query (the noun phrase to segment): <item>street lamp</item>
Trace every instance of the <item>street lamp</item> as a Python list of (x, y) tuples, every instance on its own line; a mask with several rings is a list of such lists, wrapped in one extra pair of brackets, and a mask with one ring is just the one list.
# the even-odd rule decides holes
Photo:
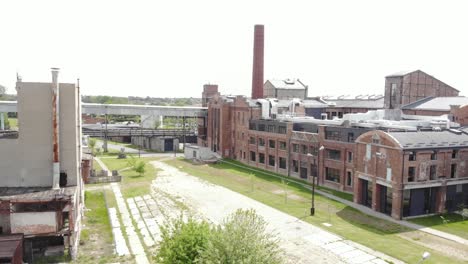
[[(318, 181), (320, 169), (320, 153), (324, 148), (324, 146), (320, 146), (319, 151), (318, 149), (317, 164), (317, 175), (314, 177), (312, 177), (312, 198), (311, 202), (310, 215), (313, 216), (315, 215), (315, 177), (317, 180)], [(308, 153), (307, 156), (312, 156), (312, 154)]]

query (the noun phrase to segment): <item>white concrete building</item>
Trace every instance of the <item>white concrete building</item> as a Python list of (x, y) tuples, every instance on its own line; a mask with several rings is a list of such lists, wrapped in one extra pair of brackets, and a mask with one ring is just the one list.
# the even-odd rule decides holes
[[(49, 250), (60, 248), (68, 249), (73, 257), (76, 253), (76, 249), (78, 244), (83, 201), (83, 184), (81, 176), (81, 114), (79, 88), (75, 84), (63, 83), (58, 84), (57, 79), (58, 69), (53, 69), (53, 83), (23, 82), (19, 79), (16, 86), (18, 98), (18, 117), (19, 129), (17, 137), (0, 138), (0, 234), (19, 233), (25, 233), (25, 261), (29, 263), (32, 252), (45, 253)], [(54, 87), (58, 87), (58, 94), (54, 97)], [(54, 126), (53, 119), (57, 121)]]

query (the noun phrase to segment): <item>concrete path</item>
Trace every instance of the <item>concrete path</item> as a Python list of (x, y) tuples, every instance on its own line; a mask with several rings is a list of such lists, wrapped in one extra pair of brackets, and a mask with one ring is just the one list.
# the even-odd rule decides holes
[(280, 245), (284, 251), (286, 263), (361, 263), (376, 264), (387, 263), (383, 260), (396, 263), (402, 262), (366, 247), (344, 239), (334, 234), (317, 227), (235, 192), (223, 187), (211, 184), (196, 177), (187, 174), (164, 163), (156, 161), (151, 163), (161, 170), (152, 185), (156, 195), (160, 192), (169, 194), (175, 197), (180, 197), (184, 204), (205, 217), (213, 223), (220, 223), (225, 217), (239, 208), (252, 208), (267, 220), (269, 231), (276, 233), (281, 240)]
[(131, 219), (127, 206), (123, 197), (120, 191), (120, 186), (116, 183), (110, 183), (115, 196), (117, 203), (118, 208), (121, 215), (122, 221), (125, 228), (126, 235), (127, 235), (131, 250), (135, 258), (137, 264), (148, 264), (149, 262), (146, 256), (146, 254), (137, 233), (136, 232)]
[[(111, 187), (116, 199), (118, 209), (121, 216), (122, 222), (130, 245), (131, 253), (135, 256), (135, 260), (137, 264), (149, 264), (146, 253), (136, 232), (131, 219), (127, 206), (123, 197), (120, 190), (120, 185), (117, 183), (110, 183)], [(103, 170), (109, 171), (107, 167), (99, 158), (95, 158), (100, 164)], [(114, 221), (114, 225), (118, 225)], [(118, 240), (117, 236), (120, 234), (117, 234), (116, 238)], [(121, 249), (116, 249), (116, 251)]]
[(97, 163), (98, 161), (98, 163), (102, 169), (102, 170), (107, 171), (107, 176), (112, 176), (112, 173), (107, 167), (100, 159), (101, 158), (95, 157), (94, 158), (94, 159)]
[(115, 247), (116, 254), (119, 256), (130, 255), (129, 249), (128, 248), (124, 237), (120, 226), (120, 222), (117, 215), (117, 209), (113, 207), (108, 209), (110, 219), (111, 223), (112, 231), (114, 239)]
[(324, 196), (342, 203), (346, 205), (356, 209), (366, 214), (382, 219), (395, 223), (399, 224), (406, 227), (420, 231), (443, 238), (449, 240), (468, 246), (468, 240), (465, 239), (458, 236), (437, 230), (423, 226), (410, 222), (402, 220), (397, 220), (389, 216), (379, 212), (377, 212), (367, 207), (335, 196), (329, 193), (322, 191), (316, 189), (316, 192)]

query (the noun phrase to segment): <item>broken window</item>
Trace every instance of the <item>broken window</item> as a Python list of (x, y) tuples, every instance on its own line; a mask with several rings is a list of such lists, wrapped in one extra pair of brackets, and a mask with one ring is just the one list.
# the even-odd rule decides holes
[(408, 167), (408, 182), (412, 182), (414, 181), (415, 173), (415, 167)]
[(270, 166), (275, 166), (275, 157), (273, 155), (269, 155), (268, 159), (269, 165)]
[(279, 157), (279, 168), (284, 169), (286, 169), (286, 158), (282, 157)]

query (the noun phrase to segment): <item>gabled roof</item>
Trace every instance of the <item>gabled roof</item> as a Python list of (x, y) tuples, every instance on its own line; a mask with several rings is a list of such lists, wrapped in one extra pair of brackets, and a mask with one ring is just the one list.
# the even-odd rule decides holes
[(442, 83), (459, 92), (459, 90), (445, 83), (431, 75), (428, 74), (421, 70), (413, 70), (411, 71), (403, 71), (397, 72), (393, 74), (386, 76), (386, 78), (389, 77), (402, 77), (415, 72), (419, 72), (431, 77), (438, 81)]
[(407, 70), (405, 71), (401, 71), (385, 76), (388, 77), (399, 77), (407, 75), (414, 72), (419, 71), (417, 70)]
[(307, 87), (298, 79), (286, 79), (282, 80), (274, 79), (270, 79), (272, 80), (267, 80), (267, 82), (270, 82), (275, 88), (280, 89), (306, 89)]
[(428, 97), (406, 105), (401, 108), (407, 110), (423, 110), (444, 111), (450, 111), (450, 105), (457, 105), (462, 106), (468, 104), (468, 97), (459, 96), (455, 97)]
[(400, 145), (404, 149), (428, 149), (449, 148), (453, 148), (468, 147), (468, 135), (460, 131), (453, 131), (445, 130), (443, 131), (426, 131), (404, 132), (388, 132), (388, 134), (394, 138)]

